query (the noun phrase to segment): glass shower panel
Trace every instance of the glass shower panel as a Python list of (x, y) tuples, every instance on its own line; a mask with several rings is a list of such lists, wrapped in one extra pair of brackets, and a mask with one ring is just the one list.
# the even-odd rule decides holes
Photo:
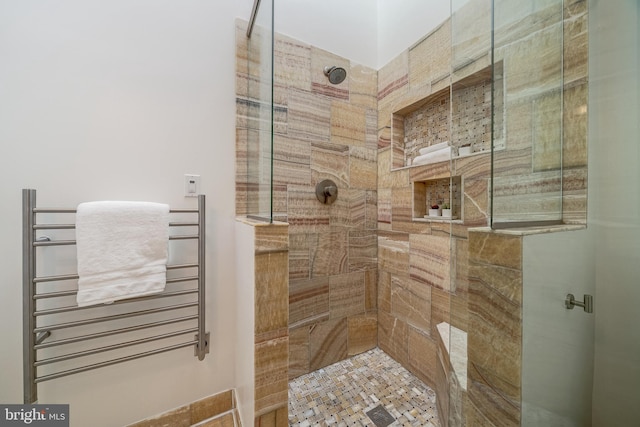
[(247, 152), (247, 216), (268, 221), (273, 221), (273, 194), (272, 175), (273, 165), (272, 161), (273, 141), (273, 40), (274, 36), (273, 19), (273, 0), (263, 0), (260, 4), (255, 16), (255, 20), (248, 43), (248, 129)]
[[(451, 0), (451, 19), (450, 142), (452, 147), (451, 178), (452, 203), (458, 202), (460, 206), (453, 206), (465, 226), (481, 226), (487, 224), (489, 178), (491, 169), (491, 101), (492, 97), (491, 36), (491, 0)], [(458, 231), (459, 224), (452, 224), (451, 234), (451, 280), (449, 308), (450, 312), (448, 334), (449, 371), (447, 375), (449, 390), (449, 403), (448, 414), (440, 414), (447, 419), (442, 423), (452, 427), (465, 425), (465, 402), (467, 394), (467, 334), (470, 330), (468, 310), (469, 285), (468, 240), (465, 234)], [(454, 197), (455, 191), (462, 196)]]
[(493, 137), (491, 195), (491, 224), (493, 228), (504, 228), (542, 224), (558, 223), (562, 221), (563, 51), (563, 0), (494, 0), (493, 13), (492, 51), (493, 55), (493, 113), (492, 117)]

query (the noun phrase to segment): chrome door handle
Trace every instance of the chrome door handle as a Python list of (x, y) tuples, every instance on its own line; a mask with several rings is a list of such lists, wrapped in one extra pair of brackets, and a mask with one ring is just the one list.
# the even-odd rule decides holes
[(593, 313), (593, 295), (584, 295), (584, 301), (579, 301), (575, 300), (574, 294), (567, 294), (565, 301), (565, 307), (568, 309), (572, 309), (576, 306), (582, 307), (586, 313)]

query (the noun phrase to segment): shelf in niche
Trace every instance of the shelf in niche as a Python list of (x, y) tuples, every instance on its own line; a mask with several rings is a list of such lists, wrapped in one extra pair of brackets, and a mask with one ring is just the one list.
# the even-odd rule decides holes
[[(463, 182), (461, 176), (453, 176), (450, 178), (443, 178), (412, 181), (413, 201), (412, 220), (418, 222), (458, 222), (462, 223), (462, 219), (463, 208), (462, 204)], [(447, 203), (453, 211), (451, 217), (433, 216), (427, 216), (429, 207), (435, 204), (441, 205)]]

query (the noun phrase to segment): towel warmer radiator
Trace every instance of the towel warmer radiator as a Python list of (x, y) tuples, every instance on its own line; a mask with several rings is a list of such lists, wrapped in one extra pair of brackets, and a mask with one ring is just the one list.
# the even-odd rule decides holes
[[(24, 404), (30, 404), (38, 401), (38, 383), (62, 377), (193, 345), (195, 355), (201, 361), (209, 351), (209, 333), (205, 331), (205, 195), (198, 195), (198, 209), (171, 209), (169, 260), (167, 267), (167, 284), (163, 292), (155, 295), (120, 300), (111, 304), (80, 307), (75, 303), (78, 276), (75, 272), (75, 253), (57, 254), (50, 252), (75, 245), (74, 235), (67, 238), (62, 235), (74, 232), (75, 222), (58, 223), (51, 218), (74, 216), (76, 209), (36, 208), (36, 190), (23, 189), (23, 322)], [(57, 275), (57, 270), (66, 268), (74, 272)], [(39, 217), (48, 215), (49, 221), (38, 221)], [(58, 238), (48, 236), (43, 233), (59, 234)], [(47, 270), (54, 270), (55, 274), (42, 273)], [(182, 244), (183, 251), (173, 251)], [(174, 263), (173, 258), (178, 258), (180, 262)]]

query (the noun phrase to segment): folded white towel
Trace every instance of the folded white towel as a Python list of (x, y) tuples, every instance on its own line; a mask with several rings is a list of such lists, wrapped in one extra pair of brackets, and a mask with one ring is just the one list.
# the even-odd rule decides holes
[(417, 165), (447, 161), (451, 159), (451, 147), (447, 147), (443, 149), (418, 156), (413, 160), (413, 165)]
[(419, 149), (419, 153), (420, 155), (424, 155), (435, 151), (438, 151), (447, 147), (448, 147), (448, 141), (444, 141), (444, 142), (439, 143), (426, 147), (421, 148)]
[(166, 284), (166, 266), (168, 254), (169, 206), (165, 204), (145, 202), (126, 202), (104, 201), (78, 204), (76, 219), (77, 262), (79, 275), (77, 301), (79, 306), (93, 305), (162, 292)]

